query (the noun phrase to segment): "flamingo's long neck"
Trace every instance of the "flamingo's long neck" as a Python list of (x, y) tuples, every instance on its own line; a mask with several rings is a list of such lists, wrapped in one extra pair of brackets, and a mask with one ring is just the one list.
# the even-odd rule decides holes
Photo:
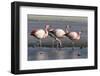
[(45, 27), (45, 33), (44, 37), (45, 39), (48, 35), (48, 28), (50, 27)]
[(66, 25), (65, 32), (68, 33), (69, 33), (68, 28)]
[(48, 28), (46, 26), (45, 30), (45, 34), (48, 34)]

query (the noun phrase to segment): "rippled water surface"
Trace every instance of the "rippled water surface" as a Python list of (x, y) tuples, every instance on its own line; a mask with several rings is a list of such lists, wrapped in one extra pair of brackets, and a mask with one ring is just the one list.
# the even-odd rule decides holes
[(83, 49), (77, 48), (79, 47), (72, 49), (71, 47), (65, 48), (58, 49), (60, 48), (56, 49), (58, 48), (34, 48), (30, 47), (28, 50), (28, 59), (29, 61), (34, 60), (49, 60), (62, 59), (76, 59), (83, 58), (87, 58), (87, 48), (81, 48)]

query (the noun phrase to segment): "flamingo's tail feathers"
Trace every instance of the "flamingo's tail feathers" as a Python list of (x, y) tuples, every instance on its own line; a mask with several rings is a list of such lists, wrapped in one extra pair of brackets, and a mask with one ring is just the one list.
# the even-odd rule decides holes
[(36, 31), (37, 30), (33, 30), (30, 34), (30, 35), (34, 35)]

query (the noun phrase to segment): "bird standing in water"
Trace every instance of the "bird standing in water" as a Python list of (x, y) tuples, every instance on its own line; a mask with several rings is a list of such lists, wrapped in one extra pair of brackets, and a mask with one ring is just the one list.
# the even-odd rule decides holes
[[(50, 29), (49, 31), (49, 35), (55, 39), (55, 40), (59, 42), (59, 47), (61, 48), (62, 47), (62, 43), (61, 39), (64, 37), (65, 33), (66, 32), (62, 29), (59, 28), (55, 29)], [(52, 45), (54, 45), (54, 40), (52, 40)]]
[[(71, 41), (72, 39), (72, 43), (73, 47), (74, 47), (74, 43), (79, 41), (80, 40), (80, 36), (81, 32), (72, 32), (68, 31), (69, 26), (70, 25), (66, 26), (66, 32), (65, 36), (69, 38)], [(73, 48), (73, 49), (74, 49), (74, 48)]]
[(45, 28), (46, 29), (33, 29), (31, 33), (31, 36), (33, 36), (38, 39), (39, 39), (39, 45), (41, 48), (42, 44), (41, 40), (45, 38), (47, 38), (48, 34), (48, 32), (50, 25), (46, 25)]

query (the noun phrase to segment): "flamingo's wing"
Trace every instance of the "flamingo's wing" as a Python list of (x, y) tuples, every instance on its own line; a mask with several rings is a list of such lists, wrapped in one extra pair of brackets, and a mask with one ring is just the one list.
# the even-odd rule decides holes
[(67, 34), (67, 37), (71, 39), (72, 40), (73, 40), (77, 39), (78, 35), (77, 32), (69, 32), (71, 33)]
[(49, 33), (49, 37), (50, 36), (56, 39), (56, 34), (55, 36), (54, 31), (50, 31)]
[(36, 37), (42, 39), (44, 37), (45, 31), (42, 29), (40, 29), (36, 31), (35, 34)]
[(30, 35), (35, 36), (35, 34), (36, 30), (32, 30), (32, 33), (31, 31)]
[(56, 36), (60, 38), (64, 36), (65, 34), (64, 30), (60, 29), (56, 29), (55, 32)]

